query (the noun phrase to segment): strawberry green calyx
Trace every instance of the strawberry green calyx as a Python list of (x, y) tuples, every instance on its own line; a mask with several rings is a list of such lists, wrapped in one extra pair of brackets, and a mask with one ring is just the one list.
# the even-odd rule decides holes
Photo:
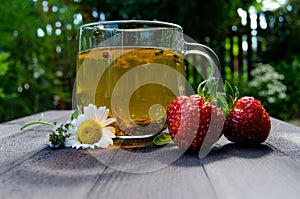
[(208, 79), (200, 83), (197, 89), (198, 94), (205, 100), (203, 101), (209, 102), (217, 106), (218, 104), (218, 79), (213, 77)]
[(239, 92), (237, 87), (236, 86), (232, 87), (229, 82), (225, 80), (224, 89), (224, 94), (226, 102), (225, 110), (224, 112), (226, 116), (227, 117), (230, 113), (233, 108), (234, 108), (235, 104), (239, 97)]
[(236, 101), (238, 100), (239, 94), (238, 88), (236, 86), (232, 87), (229, 82), (225, 80), (224, 87), (223, 91), (218, 91), (218, 79), (214, 78), (209, 78), (211, 79), (205, 80), (199, 84), (197, 91), (200, 96), (206, 101), (210, 102), (221, 109), (224, 112), (225, 116), (228, 116), (230, 112), (234, 107)]

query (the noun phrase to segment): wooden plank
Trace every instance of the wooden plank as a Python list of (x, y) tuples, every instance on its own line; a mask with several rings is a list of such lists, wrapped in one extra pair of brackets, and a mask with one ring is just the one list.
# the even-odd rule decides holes
[[(0, 139), (9, 136), (20, 132), (20, 128), (25, 124), (29, 122), (40, 120), (42, 120), (50, 122), (58, 121), (63, 122), (66, 120), (68, 120), (72, 112), (73, 111), (48, 111), (40, 113), (21, 118), (0, 124)], [(36, 130), (37, 126), (33, 125), (28, 127), (25, 129), (27, 130), (35, 128)]]
[[(216, 195), (213, 189), (198, 157), (194, 155), (185, 154), (170, 165), (161, 169), (155, 171), (136, 174), (125, 172), (120, 172), (110, 168), (107, 168), (88, 196), (88, 198), (107, 198), (122, 198), (126, 199), (139, 198), (194, 198), (216, 198)], [(138, 164), (133, 156), (129, 157), (125, 155), (126, 158), (134, 164)]]
[[(172, 154), (180, 151), (177, 147), (171, 146), (160, 148), (156, 148), (151, 145), (151, 140), (137, 141), (132, 145), (126, 141), (115, 141), (116, 145), (120, 145), (124, 148), (121, 150), (114, 146), (107, 149), (87, 150), (78, 150), (67, 148), (56, 150), (52, 150), (46, 146), (46, 140), (45, 135), (49, 132), (49, 128), (44, 126), (35, 126), (21, 133), (19, 131), (1, 138), (0, 155), (0, 198), (51, 198), (55, 197), (76, 198), (190, 198), (282, 198), (299, 198), (300, 192), (300, 166), (299, 162), (300, 128), (288, 124), (272, 118), (272, 131), (266, 143), (257, 147), (240, 147), (227, 141), (223, 136), (212, 152), (203, 159), (199, 159), (197, 155), (185, 154), (176, 158)], [(49, 119), (64, 120), (69, 117), (70, 112), (50, 112), (45, 113)], [(31, 120), (32, 116), (0, 125), (6, 132), (12, 126)]]
[[(58, 150), (51, 150), (47, 148), (1, 175), (0, 189), (6, 191), (0, 194), (1, 198), (50, 198), (64, 196), (68, 198), (115, 198), (119, 197), (126, 198), (164, 198), (168, 197), (177, 198), (190, 198), (196, 195), (206, 198), (214, 198), (215, 194), (199, 161), (197, 155), (186, 155), (181, 157), (168, 167), (152, 172), (137, 174), (121, 172), (105, 166), (98, 160), (87, 150), (62, 149)], [(114, 148), (111, 149), (103, 150), (100, 149), (93, 151), (94, 155), (98, 153), (106, 153), (105, 156), (114, 157)]]
[[(20, 119), (15, 120), (0, 125), (0, 130), (1, 134), (0, 139), (1, 144), (0, 147), (0, 174), (13, 167), (17, 165), (28, 158), (32, 155), (47, 147), (47, 140), (46, 136), (50, 131), (52, 127), (46, 126), (33, 126), (29, 127), (21, 132), (20, 127), (24, 124), (28, 122), (36, 120), (39, 118), (39, 114), (34, 115)], [(44, 113), (45, 120), (54, 121), (64, 121), (70, 115), (70, 111), (65, 111), (59, 112), (53, 111), (49, 111)]]
[(28, 122), (33, 121), (39, 120), (39, 119), (51, 122), (51, 121), (60, 120), (65, 120), (70, 119), (70, 118), (72, 111), (70, 110), (51, 110), (47, 111), (31, 115), (13, 120), (0, 124), (17, 124), (22, 125)]
[(100, 163), (86, 150), (78, 150), (67, 148), (57, 150), (53, 150), (46, 148), (40, 152), (4, 173), (0, 177), (0, 198), (10, 198), (8, 199), (17, 198), (27, 198), (31, 199), (38, 198), (86, 198), (86, 196), (100, 175), (106, 167)]
[(274, 118), (272, 118), (272, 127), (270, 135), (267, 141), (268, 144), (274, 149), (299, 162), (300, 162), (300, 128), (291, 124), (284, 122)]
[[(109, 175), (97, 183), (88, 196), (92, 198), (97, 197), (99, 192), (104, 189), (114, 189), (103, 195), (109, 198), (113, 196), (125, 198), (138, 198), (147, 196), (157, 198), (164, 198), (167, 196), (171, 198), (191, 198), (198, 196), (205, 198), (265, 198), (267, 194), (275, 188), (277, 189), (270, 194), (273, 198), (278, 198), (290, 193), (291, 198), (296, 198), (299, 194), (298, 188), (300, 181), (299, 165), (279, 151), (275, 151), (269, 146), (265, 144), (258, 147), (250, 148), (241, 148), (229, 142), (222, 137), (214, 151), (209, 156), (204, 159), (200, 160), (195, 156), (186, 154), (168, 166), (150, 173), (144, 173), (136, 175), (122, 172), (117, 172), (109, 168), (104, 173), (114, 173), (113, 176)], [(150, 171), (151, 164), (155, 164), (156, 158), (140, 160), (144, 158), (131, 155), (122, 151), (118, 151), (111, 163), (121, 166), (115, 168), (127, 171), (134, 172), (130, 167), (135, 162), (137, 170), (140, 166), (148, 166)], [(141, 148), (139, 152), (149, 152), (150, 149)], [(218, 166), (211, 166), (215, 161), (218, 162)], [(184, 169), (176, 167), (182, 165)], [(284, 171), (289, 174), (283, 176)], [(225, 186), (221, 183), (225, 179)], [(112, 177), (113, 181), (108, 179)], [(144, 161), (145, 164), (140, 164)], [(173, 148), (170, 150), (177, 150)], [(278, 165), (277, 161), (280, 161)]]
[(299, 185), (300, 187), (300, 164), (284, 154), (280, 151), (274, 149), (267, 144), (263, 144), (255, 147), (241, 147), (230, 142), (223, 141), (224, 144), (217, 150), (212, 151), (208, 156), (203, 159), (204, 168), (219, 198), (228, 198), (232, 199), (237, 198), (257, 198), (255, 199), (264, 198), (299, 198), (300, 194)]
[[(108, 157), (105, 163), (109, 165), (111, 160), (110, 158), (114, 158), (115, 163), (124, 163), (123, 160), (128, 160), (127, 163), (136, 164), (141, 164), (142, 162), (136, 162), (135, 156), (129, 156), (123, 151), (118, 150), (119, 155), (115, 155), (115, 148), (111, 146), (111, 149), (90, 151), (84, 150), (65, 149), (55, 150), (45, 149), (14, 167), (1, 174), (0, 189), (6, 191), (1, 194), (1, 198), (50, 198), (62, 196), (66, 195), (71, 198), (99, 197), (99, 192), (102, 198), (118, 197), (127, 198), (137, 198), (139, 195), (144, 198), (154, 198), (152, 197), (164, 198), (167, 196), (178, 197), (191, 196), (199, 194), (206, 196), (205, 198), (211, 198), (215, 195), (209, 183), (197, 156), (193, 155), (182, 156), (170, 166), (156, 171), (143, 174), (136, 174), (121, 172), (105, 166), (102, 162), (94, 157)], [(152, 147), (135, 147), (127, 150), (142, 154), (148, 150), (160, 150)], [(177, 189), (178, 183), (184, 190)], [(181, 172), (182, 168), (189, 168)], [(205, 194), (201, 193), (205, 191)]]

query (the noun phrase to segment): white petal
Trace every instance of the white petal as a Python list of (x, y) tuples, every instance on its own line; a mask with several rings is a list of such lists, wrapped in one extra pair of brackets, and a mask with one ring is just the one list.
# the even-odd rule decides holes
[(108, 115), (109, 110), (107, 109), (105, 108), (107, 107), (99, 107), (97, 111), (96, 112), (97, 122), (98, 120), (101, 124), (102, 122), (102, 121), (106, 119)]
[(108, 144), (113, 145), (113, 141), (111, 137), (104, 136), (100, 139), (103, 140), (105, 142), (110, 143)]
[(92, 146), (93, 145), (87, 144), (82, 144), (82, 148), (85, 149), (86, 149)]
[(78, 141), (78, 137), (77, 134), (71, 134), (70, 137), (66, 138), (66, 140), (71, 140)]
[(109, 131), (113, 133), (115, 133), (115, 128), (111, 126), (107, 126), (103, 128), (103, 131)]
[(99, 140), (96, 144), (95, 142), (95, 146), (100, 147), (100, 145)]
[(89, 104), (88, 107), (84, 107), (84, 113), (87, 119), (96, 119), (96, 110), (97, 110), (96, 106), (95, 106), (91, 104)]
[(116, 121), (116, 119), (114, 118), (110, 118), (106, 120), (103, 120), (101, 124), (102, 124), (103, 128), (104, 127)]
[(68, 131), (69, 134), (70, 132), (70, 137), (72, 137), (77, 136), (77, 132), (78, 128), (70, 128)]
[(76, 145), (81, 143), (77, 140), (77, 137), (74, 139), (70, 137), (71, 138), (67, 138), (64, 144), (65, 144), (66, 147), (74, 147), (72, 146)]
[(72, 145), (72, 143), (70, 142), (65, 142), (64, 145), (66, 147), (71, 147)]
[(106, 142), (110, 144), (111, 145), (113, 145), (113, 140), (110, 138), (104, 138)]
[[(75, 119), (71, 121), (71, 125), (74, 126), (76, 125), (77, 121), (77, 119), (76, 119)], [(80, 116), (78, 114), (78, 117), (77, 118)]]
[(74, 143), (75, 142), (66, 142), (64, 143), (65, 147), (73, 147)]
[(97, 107), (95, 105), (91, 104), (87, 105), (89, 106), (84, 107), (84, 114), (86, 114), (86, 112), (92, 111), (96, 111), (97, 109)]
[(100, 145), (97, 145), (101, 148), (107, 148), (109, 146), (109, 142), (107, 142), (105, 138), (103, 139), (102, 139), (97, 143)]
[(105, 127), (104, 129), (103, 127), (102, 133), (104, 134), (101, 134), (105, 137), (111, 138), (115, 138), (116, 137), (114, 133), (115, 132), (110, 129), (114, 129), (113, 130), (115, 129), (112, 127)]
[(72, 146), (71, 141), (72, 140), (66, 139), (64, 143), (65, 147), (69, 147)]
[(72, 141), (80, 143), (77, 136), (72, 136), (71, 138), (70, 136), (70, 141)]
[(77, 148), (77, 147), (79, 144), (78, 143), (74, 143), (72, 146), (72, 148)]
[(80, 114), (76, 120), (75, 121), (74, 127), (75, 125), (75, 127), (79, 127), (83, 121), (84, 122), (86, 120), (86, 116), (84, 114)]

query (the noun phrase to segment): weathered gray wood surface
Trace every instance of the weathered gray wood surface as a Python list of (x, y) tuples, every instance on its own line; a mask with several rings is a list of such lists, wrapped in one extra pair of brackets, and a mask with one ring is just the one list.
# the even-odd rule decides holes
[[(0, 125), (0, 198), (105, 198), (214, 198), (226, 199), (243, 198), (300, 198), (300, 128), (294, 126), (272, 118), (272, 129), (269, 139), (263, 144), (257, 147), (249, 148), (244, 148), (228, 142), (223, 137), (207, 157), (200, 159), (195, 155), (185, 154), (176, 159), (177, 148), (173, 146), (158, 148), (152, 146), (150, 141), (135, 144), (133, 148), (127, 143), (115, 142), (122, 145), (122, 149), (115, 146), (108, 149), (99, 149), (92, 151), (66, 148), (55, 150), (48, 148), (46, 136), (51, 128), (46, 126), (32, 126), (21, 132), (19, 128), (27, 122), (40, 119), (41, 113), (1, 124)], [(48, 111), (43, 114), (46, 121), (66, 121), (69, 117), (70, 111)], [(175, 156), (170, 156), (173, 152)]]

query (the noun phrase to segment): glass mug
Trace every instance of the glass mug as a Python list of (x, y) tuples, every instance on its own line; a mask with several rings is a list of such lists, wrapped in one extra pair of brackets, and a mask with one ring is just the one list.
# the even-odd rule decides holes
[(113, 124), (116, 130), (116, 134), (117, 138), (129, 139), (136, 138), (145, 138), (150, 137), (166, 129), (166, 110), (171, 101), (178, 96), (183, 95), (189, 95), (194, 93), (185, 76), (185, 57), (190, 54), (196, 54), (202, 56), (207, 63), (212, 67), (211, 76), (215, 75), (215, 71), (219, 66), (218, 58), (212, 50), (203, 45), (195, 43), (189, 43), (185, 41), (182, 28), (178, 25), (166, 22), (137, 20), (124, 20), (122, 21), (108, 21), (92, 23), (84, 25), (79, 28), (78, 38), (79, 50), (78, 48), (77, 71), (75, 89), (76, 104), (79, 110), (83, 112), (83, 107), (91, 103), (97, 106), (106, 106), (109, 110), (109, 117), (115, 117), (117, 122)]

